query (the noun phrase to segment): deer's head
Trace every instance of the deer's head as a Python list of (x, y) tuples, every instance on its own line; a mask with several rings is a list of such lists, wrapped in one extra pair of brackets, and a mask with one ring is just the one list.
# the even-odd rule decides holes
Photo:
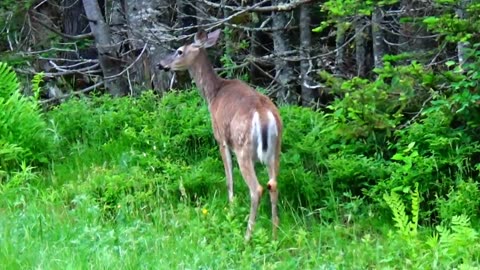
[(211, 47), (215, 45), (218, 39), (220, 33), (220, 29), (219, 29), (207, 34), (205, 31), (201, 30), (197, 32), (194, 38), (194, 42), (190, 44), (179, 47), (176, 51), (168, 55), (162, 59), (158, 65), (158, 68), (166, 71), (173, 70), (173, 71), (186, 70), (191, 64), (195, 62), (197, 57), (202, 49)]

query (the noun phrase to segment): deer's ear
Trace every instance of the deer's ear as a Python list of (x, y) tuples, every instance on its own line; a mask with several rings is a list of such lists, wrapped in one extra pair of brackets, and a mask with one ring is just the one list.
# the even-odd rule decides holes
[(208, 38), (208, 37), (207, 33), (203, 30), (198, 30), (198, 31), (195, 35), (194, 39), (194, 43), (191, 45), (194, 45), (196, 47), (203, 47), (206, 42)]
[(219, 37), (221, 29), (218, 29), (208, 34), (203, 30), (199, 30), (196, 34), (194, 38), (194, 42), (192, 45), (196, 47), (200, 47), (207, 48), (211, 47), (215, 45)]
[(218, 29), (212, 32), (207, 35), (207, 39), (204, 45), (205, 48), (211, 47), (215, 45), (219, 37), (221, 31), (222, 30)]

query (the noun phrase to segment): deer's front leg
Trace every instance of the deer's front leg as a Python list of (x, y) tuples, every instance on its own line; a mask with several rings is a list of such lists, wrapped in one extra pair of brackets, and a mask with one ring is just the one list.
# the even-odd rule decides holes
[(225, 170), (228, 195), (229, 202), (232, 203), (233, 201), (233, 175), (232, 160), (230, 151), (226, 143), (221, 143), (220, 146), (220, 151)]

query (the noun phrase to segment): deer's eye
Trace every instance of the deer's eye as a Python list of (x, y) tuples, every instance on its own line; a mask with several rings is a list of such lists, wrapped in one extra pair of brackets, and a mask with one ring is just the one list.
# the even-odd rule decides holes
[(181, 56), (183, 53), (184, 52), (180, 49), (177, 50), (177, 55)]

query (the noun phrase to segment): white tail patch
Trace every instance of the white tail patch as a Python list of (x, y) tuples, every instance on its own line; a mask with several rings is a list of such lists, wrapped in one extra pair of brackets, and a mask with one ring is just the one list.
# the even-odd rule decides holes
[[(266, 125), (266, 131), (262, 132), (262, 124), (258, 112), (254, 112), (252, 122), (252, 140), (253, 144), (256, 148), (256, 154), (257, 160), (264, 164), (268, 163), (270, 159), (274, 157), (276, 139), (278, 135), (278, 131), (276, 121), (274, 116), (271, 111), (267, 111), (268, 122)], [(267, 144), (266, 147), (262, 144), (265, 142)], [(267, 138), (263, 138), (263, 136), (267, 136)]]
[(262, 145), (261, 126), (260, 120), (258, 112), (255, 111), (253, 115), (251, 133), (252, 131), (252, 142), (255, 147), (256, 147), (257, 158), (261, 160), (262, 154), (263, 156)]
[(276, 119), (271, 111), (268, 111), (267, 115), (268, 117), (268, 160), (273, 159), (276, 149), (276, 141), (278, 137), (278, 132)]

